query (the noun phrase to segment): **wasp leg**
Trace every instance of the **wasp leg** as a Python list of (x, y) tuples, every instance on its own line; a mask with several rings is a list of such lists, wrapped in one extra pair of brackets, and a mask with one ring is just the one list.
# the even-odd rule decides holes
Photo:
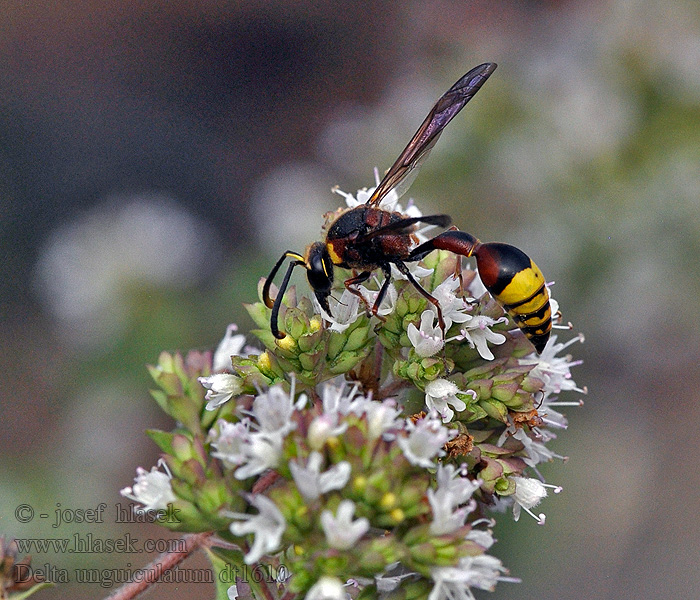
[[(472, 256), (481, 245), (480, 241), (470, 234), (460, 231), (455, 227), (451, 227), (450, 229), (427, 241), (413, 249), (405, 261), (415, 261), (420, 260), (434, 250), (446, 250), (462, 256), (468, 257)], [(444, 325), (440, 308), (438, 306), (438, 316), (444, 331)], [(461, 275), (461, 271), (458, 266), (458, 274), (460, 281), (460, 287), (463, 293), (463, 284)], [(420, 289), (420, 286), (413, 284)], [(434, 304), (437, 305), (435, 300)]]
[[(266, 306), (272, 309), (270, 325), (272, 334), (278, 339), (282, 339), (287, 335), (279, 331), (278, 321), (278, 317), (284, 293), (288, 285), (293, 270), (295, 266), (305, 266), (303, 259), (299, 254), (287, 251), (283, 254), (274, 266), (263, 287), (263, 300)], [(276, 299), (272, 300), (270, 294), (270, 289), (273, 279), (286, 257), (295, 258), (289, 265), (277, 294)]]
[(382, 316), (378, 315), (378, 311), (385, 297), (391, 282), (391, 268), (387, 265), (382, 265), (381, 268), (385, 277), (384, 281), (378, 293), (374, 304), (372, 308), (372, 314), (385, 323), (386, 318)]
[(366, 299), (362, 294), (358, 288), (350, 287), (364, 282), (370, 278), (372, 271), (364, 271), (359, 274), (348, 279), (343, 283), (348, 291), (359, 298), (364, 305), (368, 314), (371, 310), (371, 309)]
[(412, 275), (409, 270), (403, 262), (396, 259), (394, 262), (401, 273), (405, 275), (410, 283), (431, 303), (434, 305), (437, 311), (438, 322), (443, 334), (444, 339), (446, 332), (446, 327), (441, 308), (437, 299), (433, 297), (430, 293), (421, 286)]
[[(468, 304), (477, 302), (473, 299), (467, 298), (467, 290), (465, 289), (463, 276), (462, 263), (461, 259), (458, 259), (455, 264), (455, 270), (454, 268), (453, 278), (457, 278), (459, 281), (459, 288), (460, 294), (464, 301)], [(458, 227), (454, 226), (449, 227), (448, 231), (458, 231)]]

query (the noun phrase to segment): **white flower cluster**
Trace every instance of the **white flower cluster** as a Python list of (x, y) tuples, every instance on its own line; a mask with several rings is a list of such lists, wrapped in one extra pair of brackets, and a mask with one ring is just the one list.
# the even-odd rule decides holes
[[(401, 359), (428, 358), (443, 352), (445, 370), (408, 377), (396, 366), (385, 371), (414, 382), (424, 393), (427, 412), (407, 419), (394, 399), (374, 400), (340, 377), (297, 395), (293, 371), (283, 368), (292, 385), (275, 384), (262, 392), (231, 357), (258, 354), (232, 324), (213, 356), (212, 369), (195, 373), (205, 390), (206, 410), (213, 411), (246, 393), (245, 401), (211, 426), (214, 416), (202, 427), (200, 448), (221, 462), (225, 493), (237, 489), (256, 513), (221, 510), (237, 504), (218, 504), (216, 519), (224, 518), (233, 536), (254, 538), (244, 551), (244, 562), (252, 566), (266, 556), (299, 544), (299, 531), (313, 534), (314, 552), (328, 551), (333, 561), (338, 553), (360, 553), (380, 532), (384, 541), (390, 540), (392, 524), (414, 517), (425, 538), (421, 542), (481, 547), (483, 553), (465, 555), (454, 564), (443, 558), (417, 573), (401, 563), (402, 553), (379, 565), (374, 583), (379, 598), (388, 598), (407, 581), (433, 582), (428, 600), (474, 599), (473, 589), (493, 590), (498, 581), (510, 580), (500, 560), (485, 553), (494, 542), (486, 519), (476, 519), (475, 510), (493, 499), (497, 508), (511, 508), (516, 522), (523, 510), (543, 525), (546, 515), (532, 512), (552, 488), (558, 494), (562, 488), (545, 483), (537, 465), (560, 457), (545, 445), (568, 423), (557, 407), (574, 404), (558, 401), (561, 391), (587, 392), (572, 380), (571, 369), (580, 362), (559, 354), (582, 336), (561, 344), (553, 334), (542, 353), (495, 361), (478, 375), (448, 374), (446, 344), (457, 341), (476, 349), (463, 364), (472, 365), (479, 355), (486, 366), (495, 359), (491, 346), (504, 344), (509, 337), (491, 329), (509, 321), (505, 316), (479, 314), (486, 304), (464, 294), (481, 298), (486, 291), (477, 276), (466, 289), (457, 276), (449, 276), (431, 291), (440, 306), (445, 327), (440, 328), (436, 306), (430, 304), (405, 331), (411, 346), (401, 349)], [(329, 296), (330, 315), (311, 298), (333, 334), (344, 334), (376, 300), (378, 285), (357, 286), (362, 298), (345, 290), (338, 300)], [(138, 469), (134, 485), (121, 494), (144, 505), (142, 510), (161, 510), (176, 500), (170, 471)], [(368, 583), (326, 576), (320, 567), (306, 587), (306, 599), (348, 599), (348, 586), (362, 587)], [(361, 488), (369, 474), (396, 485), (407, 498), (417, 497), (422, 511), (406, 517), (406, 505), (391, 504), (402, 495), (386, 488)], [(380, 207), (418, 218), (422, 214), (411, 202), (405, 209), (399, 206), (395, 190), (384, 198)], [(398, 290), (391, 282), (377, 316), (386, 317), (397, 309)], [(456, 466), (447, 462), (460, 454), (479, 457), (494, 468)], [(362, 190), (355, 196), (338, 191), (351, 209), (366, 202), (373, 190)], [(433, 271), (414, 263), (407, 265), (416, 280), (429, 276)], [(310, 530), (299, 529), (292, 516), (308, 510)], [(377, 386), (383, 396), (406, 382), (398, 378), (385, 387)], [(465, 426), (483, 418), (482, 438)], [(274, 470), (274, 485), (260, 484)], [(532, 390), (542, 387), (533, 410)], [(424, 228), (415, 232), (418, 242), (426, 240)], [(465, 389), (482, 376), (484, 386)], [(354, 449), (369, 449), (366, 456), (353, 455)], [(237, 597), (237, 587), (231, 586), (229, 597)], [(537, 477), (527, 477), (522, 470), (533, 470)], [(392, 272), (392, 279), (406, 278), (402, 273)], [(275, 347), (268, 344), (266, 352), (274, 355)], [(553, 313), (557, 313), (557, 303), (551, 298)], [(297, 379), (307, 386), (314, 379)], [(385, 500), (390, 509), (376, 507)], [(497, 446), (504, 452), (489, 452)]]
[[(415, 422), (398, 418), (400, 413), (392, 399), (378, 402), (358, 394), (355, 388), (344, 384), (326, 383), (321, 392), (322, 410), (311, 422), (306, 437), (311, 446), (320, 448), (329, 437), (342, 434), (347, 429), (346, 416), (367, 416), (368, 438), (394, 440), (409, 463), (431, 470), (436, 467), (435, 458), (444, 454), (442, 448), (456, 433), (445, 427), (435, 411)], [(274, 386), (266, 392), (259, 394), (244, 419), (236, 423), (220, 421), (210, 435), (218, 457), (234, 469), (237, 478), (249, 477), (278, 466), (284, 437), (296, 430), (294, 412), (302, 410), (308, 401), (303, 394), (295, 400), (294, 391), (287, 393), (279, 386)], [(480, 484), (463, 476), (457, 468), (439, 464), (437, 468), (437, 488), (428, 490), (427, 498), (432, 510), (430, 530), (433, 535), (450, 534), (463, 526), (477, 504), (471, 498)], [(254, 564), (266, 554), (279, 550), (286, 525), (283, 515), (275, 503), (262, 494), (246, 495), (250, 504), (258, 510), (257, 514), (227, 512), (226, 516), (232, 519), (231, 531), (236, 537), (253, 533), (255, 540), (245, 557), (246, 564)], [(294, 483), (304, 499), (311, 503), (330, 491), (343, 489), (351, 477), (351, 465), (344, 460), (325, 469), (322, 453), (313, 450), (306, 460), (291, 460), (288, 464)], [(354, 519), (356, 504), (345, 498), (334, 511), (324, 509), (320, 516), (320, 523), (329, 547), (342, 551), (351, 549), (371, 529), (367, 518)], [(433, 573), (436, 590), (463, 590), (468, 593), (468, 587), (490, 587), (503, 571), (500, 561), (489, 556), (487, 563), (493, 568), (489, 576), (484, 575), (484, 564), (470, 560), (458, 566), (470, 576), (454, 576), (452, 571), (436, 568)], [(306, 597), (345, 597), (344, 587), (332, 578), (321, 578)], [(494, 543), (487, 530), (471, 530), (469, 535), (485, 547)]]

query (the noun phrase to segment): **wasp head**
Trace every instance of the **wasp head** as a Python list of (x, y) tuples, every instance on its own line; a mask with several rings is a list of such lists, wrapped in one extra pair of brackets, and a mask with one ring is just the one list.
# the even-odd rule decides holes
[(330, 310), (327, 299), (330, 294), (333, 282), (333, 264), (325, 242), (316, 242), (308, 247), (305, 260), (306, 264), (308, 281), (319, 302), (325, 311), (330, 314)]

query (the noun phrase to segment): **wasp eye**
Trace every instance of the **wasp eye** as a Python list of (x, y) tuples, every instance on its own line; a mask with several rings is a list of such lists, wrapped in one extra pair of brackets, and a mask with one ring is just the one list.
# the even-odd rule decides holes
[(329, 255), (325, 244), (321, 242), (317, 242), (311, 246), (308, 253), (307, 260), (307, 277), (310, 285), (318, 297), (319, 293), (326, 296), (330, 293), (333, 281), (333, 265)]

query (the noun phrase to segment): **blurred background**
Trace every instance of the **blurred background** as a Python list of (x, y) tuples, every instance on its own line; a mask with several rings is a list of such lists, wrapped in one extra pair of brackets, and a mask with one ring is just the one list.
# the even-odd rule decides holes
[[(323, 213), (343, 203), (330, 187), (351, 191), (373, 184), (373, 168), (387, 169), (440, 94), (465, 72), (481, 62), (496, 61), (500, 68), (440, 140), (410, 192), (424, 212), (448, 212), (459, 227), (485, 240), (509, 241), (529, 253), (552, 281), (566, 319), (587, 338), (569, 350), (585, 362), (575, 369), (575, 381), (591, 390), (582, 409), (568, 409), (570, 427), (553, 446), (570, 461), (543, 466), (548, 482), (564, 485), (564, 492), (545, 501), (546, 526), (501, 517), (494, 552), (523, 583), (499, 585), (492, 599), (695, 599), (700, 588), (700, 484), (698, 431), (700, 370), (700, 4), (695, 0), (500, 1), (327, 2), (154, 0), (146, 2), (63, 0), (47, 3), (4, 0), (0, 21), (0, 365), (5, 383), (0, 392), (0, 532), (17, 537), (70, 537), (76, 532), (117, 539), (137, 526), (113, 523), (119, 489), (131, 484), (137, 467), (155, 464), (157, 449), (142, 434), (146, 427), (172, 428), (149, 398), (145, 364), (155, 362), (159, 351), (214, 347), (230, 322), (252, 327), (240, 303), (256, 300), (256, 283), (285, 249), (301, 250), (319, 236)], [(69, 570), (71, 582), (37, 597), (97, 598), (110, 589), (74, 581), (73, 568), (142, 568), (151, 557), (100, 552), (84, 555), (35, 551), (33, 563)], [(108, 503), (105, 524), (51, 526), (55, 508), (90, 508)], [(165, 584), (151, 598), (201, 597), (203, 587)], [(20, 524), (14, 512), (21, 503), (52, 516)], [(138, 530), (139, 539), (167, 537), (160, 528)]]

